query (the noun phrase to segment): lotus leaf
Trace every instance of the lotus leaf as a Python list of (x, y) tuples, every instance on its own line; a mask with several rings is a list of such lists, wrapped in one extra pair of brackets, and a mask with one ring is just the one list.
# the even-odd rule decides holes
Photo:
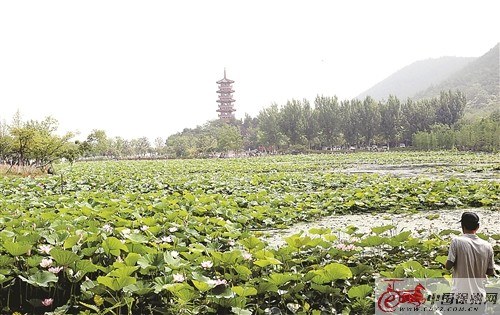
[(88, 273), (90, 273), (98, 271), (98, 270), (105, 271), (105, 268), (101, 267), (103, 266), (98, 266), (94, 264), (90, 261), (86, 260), (78, 260), (75, 265), (75, 269), (76, 271), (81, 273), (83, 275), (82, 276)]
[(204, 292), (208, 291), (214, 287), (215, 286), (214, 284), (210, 284), (206, 282), (193, 279), (192, 280), (193, 285), (199, 290), (199, 291)]
[(243, 265), (236, 265), (235, 267), (234, 265), (234, 270), (237, 272), (241, 279), (248, 279), (248, 277), (252, 275), (252, 271), (250, 269)]
[(264, 242), (263, 242), (256, 237), (255, 236), (251, 236), (244, 239), (239, 241), (239, 242), (249, 250), (256, 249), (258, 250), (264, 248), (265, 246)]
[(142, 256), (139, 254), (134, 252), (130, 252), (125, 258), (124, 261), (126, 265), (130, 266), (134, 266)]
[(351, 298), (364, 298), (370, 294), (373, 290), (372, 286), (364, 284), (365, 285), (360, 285), (351, 287), (348, 291), (348, 297)]
[(177, 297), (178, 297), (181, 303), (186, 303), (193, 300), (199, 296), (199, 295), (195, 290), (194, 288), (189, 285), (185, 283), (176, 283), (172, 284), (168, 284), (166, 285), (166, 289), (172, 293)]
[(337, 263), (332, 263), (323, 267), (322, 269), (310, 271), (310, 273), (314, 274), (313, 278), (311, 279), (314, 283), (319, 284), (331, 283), (333, 281), (341, 279), (347, 279), (352, 278), (353, 275), (350, 269), (345, 265)]
[(331, 233), (331, 229), (327, 228), (311, 228), (310, 230), (309, 228), (309, 233), (312, 234), (324, 235), (329, 234)]
[(260, 282), (258, 286), (257, 285), (258, 294), (261, 294), (267, 292), (278, 292), (279, 289), (277, 285), (269, 282)]
[(277, 285), (279, 287), (285, 284), (290, 281), (294, 280), (298, 280), (302, 277), (301, 276), (300, 274), (295, 274), (287, 273), (289, 274), (277, 273), (274, 273), (270, 274), (267, 280), (270, 283)]
[(260, 267), (266, 267), (270, 265), (280, 265), (283, 263), (275, 258), (269, 257), (265, 259), (260, 259), (253, 262), (256, 265)]
[(9, 241), (5, 241), (2, 245), (9, 254), (15, 257), (17, 256), (21, 256), (26, 254), (32, 249), (32, 245), (30, 244), (14, 242)]
[(19, 278), (28, 283), (34, 286), (39, 287), (48, 287), (51, 283), (55, 283), (58, 281), (58, 277), (54, 274), (50, 272), (46, 271), (38, 271), (35, 273), (30, 275), (26, 278), (20, 275)]
[(231, 310), (232, 313), (238, 315), (251, 315), (254, 313), (251, 311), (247, 310), (237, 307), (232, 307)]
[(53, 248), (50, 252), (50, 254), (54, 259), (57, 263), (63, 266), (68, 266), (74, 263), (79, 260), (80, 260), (80, 257), (74, 253), (70, 251), (64, 250), (57, 248)]
[(123, 288), (123, 291), (126, 292), (139, 295), (142, 296), (146, 295), (154, 291), (154, 289), (146, 284), (146, 282), (142, 281), (138, 281), (134, 284), (132, 284), (127, 286)]
[(121, 250), (128, 252), (129, 250), (126, 245), (121, 242), (121, 241), (114, 237), (109, 237), (103, 241), (101, 245), (105, 252), (114, 256), (118, 256), (121, 254)]
[(103, 285), (114, 291), (118, 291), (123, 289), (125, 287), (136, 283), (137, 281), (138, 280), (134, 277), (127, 276), (117, 277), (104, 276), (100, 276), (96, 278), (98, 283)]
[(12, 257), (7, 256), (3, 255), (0, 255), (0, 267), (8, 266), (12, 264), (16, 260)]
[(445, 265), (447, 260), (447, 256), (441, 255), (442, 256), (437, 256), (435, 259), (435, 261), (441, 263), (443, 265)]
[(372, 227), (371, 229), (375, 234), (379, 235), (383, 233), (391, 230), (395, 228), (395, 226), (393, 225), (385, 225), (387, 226)]
[(239, 286), (235, 286), (230, 289), (239, 296), (245, 297), (255, 295), (258, 293), (256, 288), (252, 287), (245, 287)]
[(379, 236), (375, 235), (374, 237), (373, 235), (365, 238), (360, 241), (360, 245), (363, 246), (371, 247), (374, 246), (378, 246), (384, 243), (387, 239), (384, 237)]

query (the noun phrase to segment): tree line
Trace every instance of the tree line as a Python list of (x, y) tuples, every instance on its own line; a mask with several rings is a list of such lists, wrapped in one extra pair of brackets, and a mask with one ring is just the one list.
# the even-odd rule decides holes
[(440, 124), (433, 125), (430, 131), (426, 132), (419, 132), (414, 135), (413, 140), (413, 145), (416, 149), (425, 150), (447, 150), (454, 149), (478, 151), (491, 152), (496, 152), (500, 151), (500, 111), (492, 113), (489, 117), (482, 118), (476, 121), (461, 123), (454, 127)]
[[(409, 99), (402, 101), (391, 95), (384, 101), (376, 101), (370, 97), (360, 100), (356, 99), (340, 101), (335, 97), (317, 96), (313, 104), (306, 100), (291, 100), (282, 105), (274, 104), (261, 110), (256, 117), (246, 116), (241, 120), (234, 120), (230, 126), (238, 128), (240, 132), (238, 143), (243, 143), (239, 150), (252, 151), (257, 150), (261, 151), (288, 152), (331, 149), (366, 148), (375, 145), (379, 146), (396, 147), (401, 145), (424, 149), (457, 148), (469, 150), (498, 151), (499, 147), (494, 138), (498, 138), (498, 120), (494, 119), (494, 114), (489, 118), (483, 120), (482, 124), (462, 121), (466, 102), (466, 96), (459, 91), (442, 91), (439, 97), (416, 101)], [(193, 129), (187, 129), (168, 138), (166, 142), (167, 150), (176, 157), (198, 157), (207, 155), (211, 150), (235, 150), (238, 145), (232, 148), (218, 141), (213, 131), (218, 127), (217, 122), (211, 122)], [(441, 136), (441, 132), (459, 131), (470, 134), (467, 142), (457, 140), (466, 138), (457, 136), (445, 145), (441, 143), (431, 146), (424, 144), (428, 134), (443, 140), (448, 138)], [(237, 138), (236, 129), (233, 129), (233, 137)], [(476, 139), (480, 139), (483, 144), (479, 145)]]
[(465, 95), (459, 91), (442, 91), (440, 97), (416, 101), (409, 99), (403, 101), (393, 96), (384, 101), (376, 101), (370, 97), (360, 100), (356, 99), (339, 101), (337, 97), (317, 96), (312, 105), (308, 100), (291, 100), (282, 105), (274, 104), (261, 110), (255, 118), (247, 114), (244, 118), (226, 123), (219, 120), (213, 120), (195, 128), (188, 128), (167, 138), (157, 137), (152, 145), (146, 137), (128, 140), (120, 137), (109, 138), (104, 130), (93, 130), (84, 141), (74, 141), (75, 134), (71, 132), (61, 135), (57, 133), (58, 121), (50, 117), (40, 121), (23, 121), (19, 113), (14, 116), (11, 125), (0, 121), (0, 162), (11, 167), (34, 168), (47, 171), (54, 161), (62, 159), (72, 162), (78, 159), (111, 158), (185, 158), (222, 156), (230, 152), (260, 153), (265, 152), (304, 152), (314, 150), (369, 147), (373, 145), (398, 146), (402, 144), (419, 149), (457, 149), (497, 152), (500, 147), (500, 115), (498, 111), (478, 121), (467, 122), (462, 119), (466, 102)]

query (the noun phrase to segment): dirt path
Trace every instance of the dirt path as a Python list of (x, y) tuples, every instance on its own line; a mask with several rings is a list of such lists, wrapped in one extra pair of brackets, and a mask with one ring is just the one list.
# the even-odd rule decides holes
[(329, 228), (333, 231), (342, 231), (348, 226), (352, 225), (358, 228), (357, 232), (362, 233), (369, 233), (372, 227), (390, 225), (394, 225), (396, 233), (409, 230), (418, 235), (424, 237), (430, 233), (437, 233), (442, 230), (449, 229), (460, 231), (460, 225), (459, 221), (462, 213), (465, 211), (472, 211), (477, 213), (480, 218), (480, 228), (478, 232), (489, 234), (500, 234), (500, 209), (495, 210), (473, 209), (465, 210), (462, 209), (458, 210), (433, 210), (423, 213), (409, 214), (390, 214), (386, 213), (378, 215), (367, 214), (363, 214), (332, 216), (327, 217), (315, 222), (299, 223), (294, 225), (288, 229), (271, 231), (265, 240), (272, 246), (279, 246), (285, 244), (284, 238), (302, 232), (306, 233), (312, 228)]

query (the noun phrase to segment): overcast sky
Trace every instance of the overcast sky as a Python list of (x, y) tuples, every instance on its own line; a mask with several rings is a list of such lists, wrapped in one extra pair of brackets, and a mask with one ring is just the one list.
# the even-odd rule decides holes
[(398, 70), (418, 60), (448, 56), (481, 56), (500, 41), (500, 1), (417, 0), (301, 1), (216, 1), (199, 0), (187, 1), (0, 1), (0, 119), (10, 123), (15, 112), (19, 109), (23, 118), (40, 120), (47, 116), (55, 117), (60, 123), (59, 131), (80, 131), (80, 138), (85, 138), (92, 129), (104, 129), (109, 137), (120, 136), (127, 139), (147, 137), (152, 141), (157, 137), (165, 138), (187, 127), (191, 128), (217, 118), (217, 80), (221, 79), (225, 67), (229, 78), (234, 80), (236, 118), (242, 118), (246, 112), (255, 117), (260, 110), (274, 103), (281, 105), (292, 99), (309, 99), (312, 103), (316, 95), (337, 96), (341, 99), (351, 99)]

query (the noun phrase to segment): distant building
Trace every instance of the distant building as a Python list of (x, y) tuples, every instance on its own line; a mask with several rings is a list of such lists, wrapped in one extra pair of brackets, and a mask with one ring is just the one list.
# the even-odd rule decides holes
[(236, 101), (232, 98), (232, 94), (234, 91), (231, 84), (235, 82), (226, 78), (226, 71), (224, 68), (224, 78), (216, 82), (219, 86), (217, 92), (219, 95), (219, 99), (217, 100), (218, 104), (218, 108), (217, 110), (219, 118), (220, 119), (227, 122), (235, 118), (233, 112), (235, 111), (233, 103)]

